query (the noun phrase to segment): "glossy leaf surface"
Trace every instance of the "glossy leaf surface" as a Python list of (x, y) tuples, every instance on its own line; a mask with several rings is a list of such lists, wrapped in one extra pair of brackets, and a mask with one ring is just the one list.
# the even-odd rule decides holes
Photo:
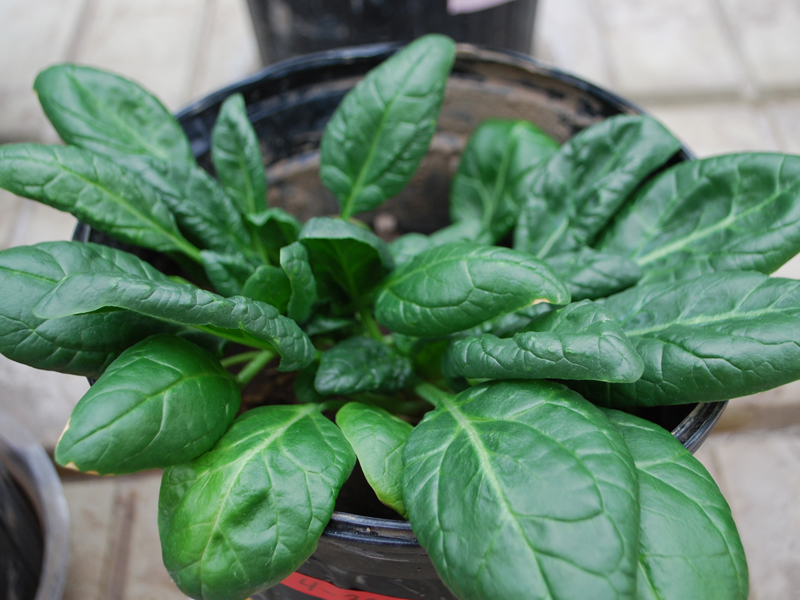
[(278, 583), (298, 568), (315, 550), (318, 539), (331, 516), (337, 494), (354, 466), (355, 455), (340, 430), (320, 413), (315, 405), (258, 407), (239, 417), (213, 450), (190, 463), (169, 468), (164, 474), (159, 501), (159, 526), (164, 562), (170, 574), (184, 593), (199, 600), (224, 600), (243, 598)]
[(546, 261), (559, 278), (565, 282), (574, 302), (585, 299), (598, 299), (624, 290), (636, 284), (642, 278), (642, 271), (635, 262), (622, 256), (597, 251), (590, 248), (585, 247), (576, 252), (551, 256)]
[(721, 272), (698, 279), (668, 283), (639, 285), (606, 300), (602, 305), (618, 322), (644, 361), (644, 373), (636, 383), (620, 384), (583, 383), (578, 389), (593, 402), (613, 407), (666, 405), (723, 400), (767, 390), (800, 378), (800, 281), (775, 278), (752, 272)]
[(36, 200), (60, 210), (71, 213), (81, 221), (122, 241), (163, 252), (178, 251), (199, 261), (198, 252), (181, 234), (169, 209), (155, 190), (144, 181), (128, 173), (111, 160), (74, 147), (49, 146), (34, 144), (11, 144), (0, 147), (0, 187), (22, 196)]
[(107, 156), (139, 155), (150, 156), (166, 161), (195, 164), (188, 139), (180, 125), (158, 99), (137, 84), (125, 78), (89, 67), (67, 64), (49, 67), (37, 76), (34, 87), (46, 115), (63, 140), (68, 143)]
[(105, 246), (72, 242), (48, 242), (30, 246), (18, 246), (0, 252), (0, 334), (0, 353), (12, 360), (37, 368), (97, 378), (122, 351), (149, 336), (170, 329), (168, 324), (128, 311), (118, 311), (79, 315), (47, 320), (36, 316), (31, 309), (65, 277), (77, 272), (126, 273), (159, 281), (167, 277), (133, 255)]
[(265, 250), (270, 261), (274, 264), (279, 264), (280, 250), (285, 246), (297, 241), (302, 225), (295, 217), (279, 208), (270, 208), (256, 214), (247, 216), (248, 222), (253, 229), (253, 234)]
[(121, 308), (176, 324), (188, 325), (233, 341), (258, 348), (275, 349), (282, 357), (280, 370), (288, 371), (302, 368), (313, 360), (315, 350), (309, 338), (291, 319), (281, 316), (275, 307), (239, 296), (226, 298), (191, 285), (123, 275), (77, 273), (66, 278), (35, 306), (34, 312), (42, 317), (51, 318), (92, 312), (109, 307)]
[(323, 352), (315, 380), (315, 389), (325, 395), (344, 395), (370, 391), (388, 393), (395, 392), (407, 386), (411, 380), (413, 373), (413, 365), (409, 359), (396, 353), (383, 343), (370, 338), (355, 336), (341, 342), (331, 349)]
[(403, 189), (415, 172), (427, 150), (436, 128), (436, 123), (443, 99), (445, 84), (455, 58), (455, 46), (452, 40), (440, 35), (427, 35), (415, 41), (371, 71), (343, 100), (326, 126), (320, 149), (320, 177), (323, 183), (339, 199), (342, 217), (348, 218), (357, 213), (374, 209)]
[(640, 183), (680, 149), (680, 143), (661, 125), (653, 119), (643, 116), (620, 115), (608, 119), (583, 131), (564, 144), (538, 172), (531, 186), (527, 201), (519, 216), (514, 238), (514, 247), (542, 257), (574, 251), (585, 245), (590, 245)]
[(286, 312), (291, 293), (290, 280), (281, 268), (269, 265), (265, 265), (258, 268), (246, 282), (243, 289), (243, 295), (247, 297), (276, 307), (282, 314)]
[(450, 216), (453, 221), (478, 221), (482, 229), (490, 234), (492, 241), (498, 241), (512, 229), (530, 188), (532, 174), (540, 163), (550, 157), (558, 149), (558, 143), (535, 125), (526, 121), (492, 119), (482, 122), (472, 134), (460, 160), (459, 168), (451, 184), (450, 205)]
[(317, 284), (309, 260), (308, 253), (302, 243), (296, 242), (280, 249), (280, 264), (288, 279), (290, 286), (290, 294), (287, 304), (287, 315), (298, 323), (304, 323), (310, 317), (313, 306), (317, 298)]
[(238, 255), (222, 254), (210, 251), (201, 251), (201, 261), (208, 278), (218, 293), (225, 296), (241, 295), (245, 284), (254, 273), (254, 267), (242, 257)]
[(384, 276), (394, 265), (387, 244), (371, 232), (363, 228), (343, 220), (323, 217), (308, 220), (300, 233), (299, 238), (307, 250), (318, 284), (322, 286), (321, 292), (349, 299), (356, 299), (373, 289)]
[(440, 576), (457, 597), (466, 600), (568, 599), (589, 598), (595, 600), (635, 598), (639, 519), (636, 473), (623, 439), (598, 409), (560, 384), (516, 381), (485, 384), (470, 389), (451, 400), (446, 399), (411, 432), (404, 449), (403, 497), (414, 532), (430, 556)]
[(649, 279), (687, 279), (717, 271), (748, 270), (771, 273), (800, 251), (800, 157), (764, 153), (721, 156), (687, 162), (670, 169), (640, 191), (627, 208), (614, 222), (599, 247), (607, 251), (628, 256), (646, 272)]
[(230, 96), (223, 102), (212, 132), (211, 155), (217, 176), (227, 192), (243, 215), (255, 214), (266, 209), (266, 200), (267, 184), (263, 159), (258, 138), (248, 117), (243, 96), (238, 93)]
[(122, 353), (108, 368), (77, 404), (56, 449), (56, 459), (61, 465), (102, 474), (121, 474), (156, 468), (162, 468), (190, 461), (211, 448), (234, 420), (242, 399), (239, 388), (234, 379), (210, 353), (189, 342), (171, 335), (157, 335), (142, 341)]
[(336, 422), (353, 448), (367, 480), (379, 499), (405, 517), (406, 512), (402, 497), (402, 475), (403, 471), (402, 450), (407, 438), (413, 428), (410, 424), (394, 416), (381, 408), (351, 401), (337, 412)]
[(444, 369), (451, 377), (456, 375), (472, 379), (571, 379), (622, 382), (636, 381), (642, 374), (643, 364), (634, 347), (611, 316), (599, 306), (586, 300), (555, 311), (532, 323), (524, 332), (515, 334), (511, 339), (501, 339), (490, 333), (451, 342), (444, 360)]
[(749, 592), (747, 567), (743, 548), (729, 507), (716, 484), (703, 465), (688, 452), (669, 432), (645, 420), (617, 411), (604, 412), (621, 433), (633, 457), (638, 473), (641, 514), (637, 600), (746, 600)]
[(513, 312), (535, 303), (544, 301), (556, 304), (567, 304), (570, 299), (568, 291), (546, 264), (524, 253), (498, 247), (479, 246), (474, 244), (450, 244), (425, 251), (391, 274), (376, 300), (376, 318), (383, 325), (396, 332), (414, 336), (430, 336), (445, 335), (469, 328), (499, 315)]

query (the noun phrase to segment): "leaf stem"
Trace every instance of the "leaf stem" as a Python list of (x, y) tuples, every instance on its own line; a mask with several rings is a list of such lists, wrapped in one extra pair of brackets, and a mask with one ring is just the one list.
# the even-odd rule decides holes
[(383, 343), (384, 342), (384, 338), (372, 314), (368, 308), (362, 308), (358, 310), (358, 315), (368, 334), (375, 339)]
[(240, 387), (245, 387), (259, 371), (278, 354), (272, 350), (264, 350), (257, 353), (255, 357), (250, 360), (245, 366), (236, 376), (236, 380)]
[(235, 365), (248, 361), (256, 357), (261, 351), (250, 351), (224, 358), (220, 360), (222, 366), (226, 368)]
[(427, 382), (422, 382), (413, 387), (416, 394), (437, 408), (443, 405), (442, 404), (452, 400), (454, 396)]

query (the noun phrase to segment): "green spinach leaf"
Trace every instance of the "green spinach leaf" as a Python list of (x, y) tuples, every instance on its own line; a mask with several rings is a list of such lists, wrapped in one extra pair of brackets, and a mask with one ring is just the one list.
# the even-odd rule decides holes
[(316, 405), (260, 407), (249, 411), (237, 419), (213, 450), (190, 463), (169, 468), (164, 473), (159, 501), (159, 526), (164, 562), (171, 576), (184, 593), (199, 600), (219, 600), (246, 597), (280, 582), (298, 568), (314, 552), (319, 537), (332, 514), (337, 494), (355, 464), (356, 457), (340, 429), (319, 413)]
[(56, 459), (61, 465), (102, 474), (121, 474), (185, 463), (210, 450), (234, 420), (241, 401), (239, 388), (234, 379), (210, 353), (181, 338), (169, 335), (158, 335), (149, 338), (128, 349), (117, 358), (77, 404), (56, 449)]
[(539, 164), (550, 157), (558, 148), (558, 143), (532, 123), (525, 121), (490, 119), (483, 122), (472, 134), (461, 158), (458, 171), (453, 179), (450, 198), (450, 216), (453, 221), (477, 221), (494, 242), (504, 237), (513, 227), (530, 188), (531, 178)]
[(357, 402), (349, 402), (336, 413), (336, 422), (353, 448), (367, 480), (381, 502), (394, 509), (402, 516), (407, 517), (402, 497), (402, 476), (403, 470), (402, 449), (413, 427), (409, 424), (378, 407), (370, 406)]
[(446, 335), (467, 329), (499, 315), (514, 312), (535, 303), (544, 301), (556, 304), (567, 304), (570, 299), (568, 291), (546, 264), (524, 253), (504, 248), (462, 243), (435, 247), (418, 255), (393, 273), (382, 287), (375, 304), (377, 320), (392, 331), (418, 337)]
[(577, 250), (584, 245), (590, 245), (640, 183), (652, 172), (662, 165), (680, 149), (680, 143), (661, 125), (653, 119), (643, 116), (620, 115), (606, 120), (583, 131), (564, 144), (554, 156), (538, 170), (531, 187), (526, 204), (522, 208), (514, 235), (514, 248), (532, 253), (540, 258)]
[(243, 295), (249, 298), (275, 306), (281, 313), (285, 313), (290, 300), (291, 292), (290, 280), (282, 269), (271, 265), (264, 265), (254, 272), (244, 285)]
[(648, 279), (688, 279), (717, 271), (748, 270), (771, 273), (800, 251), (800, 157), (765, 153), (721, 156), (687, 162), (673, 167), (642, 189), (614, 222), (601, 242), (598, 248), (629, 257), (645, 271)]
[(326, 127), (320, 149), (320, 177), (323, 183), (340, 201), (342, 218), (348, 218), (357, 213), (374, 209), (403, 189), (415, 172), (426, 151), (433, 136), (444, 95), (445, 84), (455, 58), (455, 46), (452, 40), (440, 35), (427, 35), (413, 42), (369, 73), (343, 100)]
[(290, 286), (290, 294), (287, 304), (287, 315), (298, 323), (304, 323), (311, 315), (314, 304), (317, 298), (317, 286), (309, 260), (308, 253), (302, 243), (295, 242), (280, 249), (280, 264), (288, 279)]
[(363, 392), (372, 392), (392, 393), (407, 387), (412, 380), (413, 374), (413, 365), (409, 359), (396, 353), (384, 344), (376, 340), (358, 336), (354, 336), (338, 344), (333, 348), (322, 353), (319, 369), (315, 378), (315, 388), (323, 395), (345, 395)]
[(199, 251), (182, 236), (168, 207), (154, 189), (135, 175), (128, 173), (111, 160), (74, 147), (49, 146), (34, 144), (11, 144), (0, 147), (0, 187), (19, 195), (36, 200), (60, 210), (69, 212), (85, 223), (122, 241), (163, 252), (181, 252), (200, 263)]
[(458, 598), (472, 600), (508, 600), (526, 598), (590, 598), (594, 600), (633, 599), (635, 595), (639, 521), (637, 482), (633, 462), (621, 437), (599, 410), (576, 394), (556, 383), (515, 381), (486, 384), (471, 388), (454, 398), (441, 397), (439, 404), (410, 434), (404, 448), (403, 498), (414, 532), (430, 556), (441, 578)]
[(639, 560), (637, 584), (637, 600), (747, 600), (749, 591), (747, 567), (744, 551), (728, 505), (716, 484), (701, 463), (690, 454), (669, 432), (645, 420), (617, 411), (606, 410), (605, 414), (621, 433), (633, 457), (638, 474), (641, 515)]
[(585, 299), (598, 299), (624, 290), (636, 284), (642, 277), (642, 271), (635, 262), (622, 256), (597, 251), (590, 248), (585, 247), (575, 252), (556, 255), (548, 258), (546, 262), (565, 283), (570, 292), (573, 302)]
[(195, 164), (189, 141), (180, 125), (157, 98), (132, 81), (116, 75), (89, 67), (64, 64), (48, 68), (37, 76), (34, 87), (46, 115), (63, 140), (68, 143), (113, 158), (129, 155), (151, 156), (164, 161)]
[(0, 252), (0, 329), (0, 353), (13, 360), (36, 368), (96, 378), (127, 348), (151, 335), (172, 329), (168, 324), (128, 311), (119, 311), (84, 314), (54, 319), (43, 319), (33, 313), (32, 308), (56, 287), (63, 278), (75, 273), (128, 273), (134, 276), (166, 281), (167, 277), (133, 255), (105, 246), (72, 242), (48, 242), (30, 246), (14, 247)]
[(241, 295), (246, 282), (254, 275), (254, 267), (240, 255), (222, 254), (205, 250), (200, 253), (203, 267), (209, 280), (221, 295), (228, 296)]
[(258, 213), (246, 217), (252, 229), (254, 237), (264, 250), (270, 262), (274, 264), (279, 264), (280, 251), (283, 247), (297, 241), (302, 225), (295, 217), (279, 208), (270, 208)]
[(529, 325), (524, 332), (515, 334), (511, 339), (503, 339), (487, 334), (455, 341), (450, 344), (443, 363), (443, 371), (451, 378), (458, 376), (471, 379), (569, 379), (623, 382), (635, 381), (642, 375), (643, 363), (631, 343), (611, 316), (599, 306), (587, 299), (549, 314)]
[(122, 308), (174, 324), (187, 325), (232, 341), (258, 348), (277, 351), (283, 357), (279, 370), (289, 371), (301, 368), (313, 360), (315, 350), (309, 338), (294, 321), (280, 315), (276, 307), (239, 296), (226, 298), (191, 285), (167, 281), (155, 281), (142, 277), (104, 273), (76, 273), (65, 278), (35, 306), (34, 313), (43, 318), (55, 318), (92, 312), (108, 308)]
[(238, 93), (230, 96), (223, 102), (212, 133), (211, 156), (217, 176), (228, 194), (235, 202), (242, 215), (252, 215), (266, 210), (266, 200), (267, 184), (263, 158), (258, 138), (248, 117), (243, 96)]

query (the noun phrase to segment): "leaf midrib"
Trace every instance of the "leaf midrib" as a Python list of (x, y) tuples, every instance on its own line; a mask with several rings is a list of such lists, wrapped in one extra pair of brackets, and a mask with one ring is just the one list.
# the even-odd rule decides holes
[(778, 314), (783, 314), (783, 311), (770, 307), (754, 311), (728, 312), (716, 315), (702, 315), (697, 317), (685, 319), (680, 318), (666, 323), (657, 324), (650, 327), (638, 329), (625, 329), (624, 323), (622, 323), (623, 330), (628, 337), (635, 336), (640, 337), (659, 332), (674, 326), (686, 326), (707, 325), (727, 321), (745, 319), (743, 320), (756, 319), (765, 315)]

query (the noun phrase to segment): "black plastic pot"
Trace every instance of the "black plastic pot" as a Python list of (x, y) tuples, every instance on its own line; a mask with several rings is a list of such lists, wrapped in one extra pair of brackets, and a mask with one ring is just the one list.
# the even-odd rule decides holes
[(12, 417), (0, 411), (0, 598), (19, 600), (57, 600), (61, 598), (66, 580), (70, 549), (68, 508), (57, 473), (44, 450), (31, 433)]
[[(411, 231), (432, 232), (448, 223), (449, 183), (469, 134), (483, 120), (490, 116), (531, 120), (562, 143), (579, 130), (613, 115), (641, 113), (634, 105), (585, 81), (541, 65), (525, 55), (461, 45), (450, 79), (438, 129), (429, 153), (408, 188), (377, 211), (359, 217), (372, 224), (377, 220), (384, 235), (397, 235)], [(318, 148), (325, 125), (342, 98), (366, 72), (398, 49), (396, 45), (374, 45), (319, 53), (285, 61), (235, 85), (214, 93), (177, 114), (191, 141), (193, 150), (200, 164), (212, 172), (209, 151), (211, 133), (221, 102), (233, 92), (243, 93), (251, 120), (261, 141), (270, 180), (269, 204), (287, 209), (303, 220), (321, 214), (336, 214), (339, 207), (332, 195), (318, 182)], [(254, 596), (252, 600), (295, 600), (307, 598), (326, 598), (348, 600), (375, 600), (398, 599), (453, 600), (406, 521), (383, 517), (377, 500), (362, 502), (373, 495), (368, 489), (359, 489), (357, 476), (342, 489), (334, 514), (319, 543), (318, 549), (290, 581)], [(641, 415), (669, 429), (691, 452), (698, 448), (720, 418), (726, 402), (657, 408)], [(78, 228), (76, 239), (88, 240), (89, 228)], [(692, 158), (685, 149), (676, 161)]]
[(409, 41), (426, 33), (444, 33), (457, 41), (528, 53), (531, 49), (537, 0), (515, 0), (478, 11), (454, 14), (447, 6), (455, 4), (452, 0), (350, 0), (248, 0), (258, 44), (265, 65), (307, 53), (363, 44)]

